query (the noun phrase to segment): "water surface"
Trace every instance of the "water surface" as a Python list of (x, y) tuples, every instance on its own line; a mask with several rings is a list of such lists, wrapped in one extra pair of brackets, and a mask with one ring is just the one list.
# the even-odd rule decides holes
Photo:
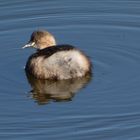
[[(16, 0), (9, 1), (1, 0), (0, 5), (0, 39), (1, 43), (0, 48), (0, 97), (0, 139), (5, 140), (44, 140), (48, 139), (59, 140), (65, 139), (70, 140), (94, 140), (122, 140), (136, 140), (140, 139), (140, 112), (139, 108), (140, 104), (140, 89), (139, 85), (140, 77), (139, 73), (140, 65), (140, 45), (140, 2), (137, 0), (98, 0), (100, 1), (94, 0), (73, 0), (69, 1), (65, 0), (47, 0), (24, 0), (20, 1)], [(29, 55), (36, 51), (31, 49), (22, 50), (21, 48), (28, 40), (32, 31), (44, 28), (51, 32), (55, 35), (58, 44), (68, 43), (74, 45), (85, 52), (90, 58), (94, 67), (93, 71), (94, 75), (91, 81), (84, 88), (76, 90), (75, 94), (67, 100), (60, 101), (52, 99), (48, 102), (39, 99), (44, 97), (37, 96), (31, 92), (32, 88), (27, 79), (24, 70), (25, 63)], [(49, 99), (45, 95), (45, 99)]]

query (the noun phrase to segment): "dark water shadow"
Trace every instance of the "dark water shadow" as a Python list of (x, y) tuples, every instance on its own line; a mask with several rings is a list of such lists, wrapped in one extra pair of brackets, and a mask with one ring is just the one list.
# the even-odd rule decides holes
[(79, 90), (83, 88), (89, 83), (91, 79), (91, 75), (88, 75), (84, 77), (80, 78), (71, 79), (67, 80), (46, 80), (38, 79), (31, 75), (26, 72), (26, 75), (29, 83), (30, 83), (32, 90), (31, 88), (30, 94), (33, 99), (40, 105), (43, 105), (49, 103), (53, 101), (54, 102), (71, 101), (72, 101), (72, 99)]

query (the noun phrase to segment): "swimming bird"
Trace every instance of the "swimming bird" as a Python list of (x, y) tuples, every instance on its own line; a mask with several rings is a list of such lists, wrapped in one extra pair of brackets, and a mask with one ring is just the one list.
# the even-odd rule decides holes
[(32, 47), (37, 49), (37, 51), (29, 57), (27, 62), (26, 65), (25, 70), (27, 73), (32, 75), (37, 78), (42, 79), (53, 79), (57, 80), (68, 79), (86, 76), (86, 75), (91, 73), (91, 63), (89, 59), (83, 52), (71, 45), (66, 44), (60, 45), (56, 45), (55, 37), (49, 32), (45, 30), (39, 30), (33, 32), (28, 43), (22, 48), (25, 48)]

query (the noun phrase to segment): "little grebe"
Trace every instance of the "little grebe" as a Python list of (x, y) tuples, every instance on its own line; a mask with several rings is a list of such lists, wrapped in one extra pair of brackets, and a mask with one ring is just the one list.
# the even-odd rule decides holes
[(91, 73), (91, 65), (90, 61), (86, 55), (82, 52), (74, 47), (75, 46), (67, 45), (56, 45), (56, 43), (55, 39), (52, 34), (46, 31), (34, 31), (31, 36), (29, 43), (22, 48), (33, 47), (37, 49), (37, 52), (31, 55), (28, 60), (25, 68), (26, 72), (36, 77), (36, 78), (45, 79), (56, 79), (60, 80), (63, 79), (67, 79), (81, 77), (86, 76), (86, 75)]

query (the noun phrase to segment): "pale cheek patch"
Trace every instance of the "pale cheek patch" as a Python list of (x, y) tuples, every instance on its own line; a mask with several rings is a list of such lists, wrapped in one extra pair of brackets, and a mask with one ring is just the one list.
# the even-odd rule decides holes
[(50, 35), (43, 37), (39, 40), (38, 39), (38, 43), (37, 43), (40, 49), (42, 49), (52, 46), (56, 45), (56, 42), (54, 37), (52, 36), (48, 36)]

